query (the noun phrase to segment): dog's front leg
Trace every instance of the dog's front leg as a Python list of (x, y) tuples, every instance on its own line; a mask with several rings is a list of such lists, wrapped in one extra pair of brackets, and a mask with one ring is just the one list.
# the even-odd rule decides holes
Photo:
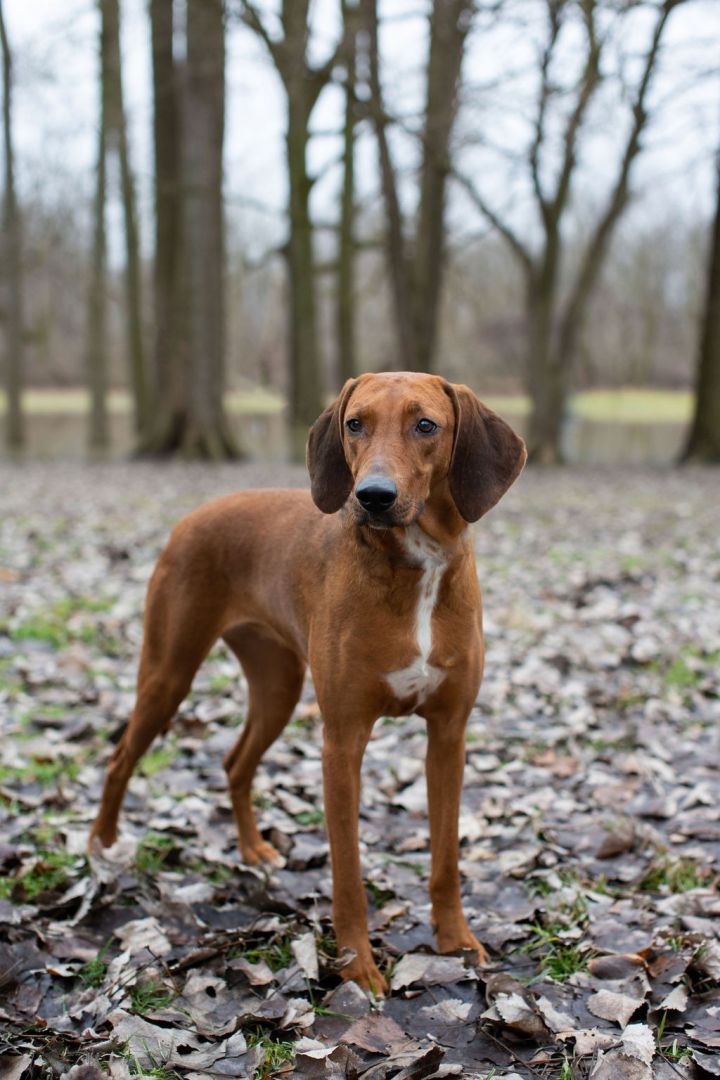
[(480, 963), (487, 961), (487, 953), (470, 929), (462, 909), (459, 863), (459, 842), (458, 827), (465, 754), (465, 730), (469, 708), (462, 708), (452, 712), (440, 710), (427, 713), (428, 741), (426, 768), (432, 858), (430, 888), (433, 921), (439, 951), (444, 953), (462, 949), (470, 949), (476, 952)]
[(359, 829), (360, 781), (362, 758), (376, 717), (349, 715), (347, 708), (330, 709), (324, 703), (322, 707), (324, 719), (323, 769), (326, 820), (330, 844), (333, 885), (333, 920), (339, 956), (346, 950), (351, 950), (355, 957), (340, 972), (345, 979), (351, 979), (378, 994), (384, 994), (388, 986), (373, 960), (368, 936), (367, 902), (362, 879), (359, 849)]

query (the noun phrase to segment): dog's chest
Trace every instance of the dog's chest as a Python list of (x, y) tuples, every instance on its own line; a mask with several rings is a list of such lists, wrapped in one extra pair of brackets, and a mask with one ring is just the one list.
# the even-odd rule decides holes
[(447, 562), (443, 549), (416, 526), (411, 526), (407, 531), (405, 543), (407, 551), (420, 566), (422, 571), (418, 589), (414, 619), (415, 643), (418, 655), (405, 667), (386, 674), (385, 679), (396, 697), (402, 700), (410, 698), (416, 698), (416, 705), (422, 704), (438, 687), (445, 677), (445, 671), (429, 662), (433, 647), (432, 622), (442, 579), (447, 568)]

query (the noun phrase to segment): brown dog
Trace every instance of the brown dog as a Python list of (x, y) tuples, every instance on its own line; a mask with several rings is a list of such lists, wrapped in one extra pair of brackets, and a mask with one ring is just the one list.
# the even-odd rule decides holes
[(118, 815), (127, 784), (138, 759), (169, 724), (212, 645), (221, 636), (239, 659), (249, 685), (249, 709), (243, 732), (225, 762), (243, 859), (248, 863), (275, 860), (278, 852), (258, 834), (251, 802), (251, 784), (261, 756), (282, 731), (295, 708), (309, 662), (324, 723), (323, 776), (334, 888), (333, 917), (338, 948), (355, 954), (342, 973), (379, 993), (387, 987), (371, 956), (358, 845), (361, 758), (377, 717), (417, 712), (428, 726), (427, 778), (432, 857), (430, 895), (439, 951), (470, 949), (485, 957), (462, 912), (458, 863), (458, 821), (464, 760), (464, 730), (481, 682), (483, 659), (481, 600), (468, 525), (493, 507), (521, 471), (526, 457), (524, 442), (465, 386), (453, 386), (438, 376), (389, 372), (352, 379), (309, 431), (308, 453), (311, 493), (290, 490), (248, 491), (218, 499), (187, 516), (174, 531), (149, 584), (136, 707), (110, 762), (93, 835), (104, 847), (116, 841)]

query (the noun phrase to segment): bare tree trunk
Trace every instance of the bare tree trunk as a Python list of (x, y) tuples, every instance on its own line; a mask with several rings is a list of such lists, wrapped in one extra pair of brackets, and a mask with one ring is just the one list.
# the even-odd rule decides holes
[(3, 129), (5, 168), (3, 223), (4, 258), (8, 303), (8, 322), (5, 383), (7, 403), (6, 422), (6, 441), (9, 448), (18, 449), (24, 444), (24, 420), (22, 406), (23, 353), (23, 297), (21, 251), (21, 223), (15, 188), (12, 130), (12, 57), (7, 35), (2, 4), (0, 0), (0, 43), (3, 67)]
[(354, 11), (343, 4), (343, 10), (347, 39), (347, 58), (345, 96), (345, 110), (343, 136), (343, 181), (341, 199), (338, 245), (337, 312), (338, 381), (340, 386), (356, 374), (355, 305), (355, 244), (354, 235), (355, 213), (355, 158), (357, 34), (354, 19)]
[(695, 394), (695, 410), (690, 432), (682, 460), (720, 464), (720, 154), (717, 165), (717, 200), (710, 248), (707, 281), (707, 291), (699, 344)]
[(184, 183), (183, 188), (183, 211), (184, 261), (188, 307), (188, 330), (190, 373), (188, 391), (191, 410), (183, 437), (183, 450), (189, 456), (216, 460), (233, 456), (237, 453), (225, 417), (223, 403), (224, 373), (224, 249), (222, 170), (224, 126), (224, 0), (187, 0), (187, 78), (182, 146)]
[(153, 352), (152, 406), (148, 429), (141, 443), (141, 451), (152, 453), (173, 453), (181, 447), (187, 407), (187, 359), (186, 338), (183, 329), (181, 226), (181, 119), (179, 74), (173, 56), (174, 0), (150, 0), (154, 110), (153, 119), (155, 175), (154, 343)]
[(308, 429), (324, 407), (318, 356), (318, 348), (313, 233), (309, 204), (311, 187), (306, 158), (310, 116), (302, 80), (289, 89), (288, 100), (287, 159), (290, 194), (289, 205), (290, 228), (287, 249), (290, 301), (290, 405), (291, 445), (293, 457), (302, 459)]
[(533, 406), (529, 421), (528, 446), (537, 447), (535, 458), (539, 464), (555, 464), (560, 457), (563, 419), (566, 405), (568, 371), (558, 363), (558, 357), (554, 350), (553, 324), (556, 301), (558, 264), (557, 255), (553, 254), (541, 267), (535, 268), (526, 276), (526, 328), (527, 344), (526, 369), (527, 389)]
[(292, 456), (299, 459), (303, 458), (308, 427), (323, 409), (324, 401), (318, 342), (312, 219), (310, 212), (310, 194), (313, 181), (308, 172), (307, 157), (310, 118), (320, 93), (329, 81), (333, 68), (346, 49), (344, 36), (329, 59), (319, 66), (312, 65), (307, 57), (309, 0), (282, 0), (280, 14), (283, 36), (280, 40), (270, 35), (256, 6), (249, 0), (242, 0), (242, 11), (245, 22), (263, 41), (283, 82), (288, 104), (288, 123), (286, 135), (286, 152), (289, 190), (289, 235), (286, 250), (288, 265), (290, 302), (288, 331), (290, 382), (290, 412), (289, 421)]
[[(631, 171), (641, 149), (641, 139), (648, 122), (647, 96), (657, 63), (662, 38), (670, 13), (683, 0), (665, 0), (659, 11), (632, 107), (632, 123), (615, 182), (610, 192), (605, 209), (589, 240), (564, 310), (555, 312), (548, 324), (548, 347), (528, 359), (535, 371), (529, 370), (528, 386), (533, 401), (528, 442), (528, 458), (547, 465), (562, 462), (562, 429), (570, 388), (571, 374), (588, 306), (604, 264), (612, 237), (629, 203)], [(575, 108), (570, 117), (566, 131), (564, 157), (555, 195), (551, 201), (543, 199), (537, 187), (546, 230), (545, 260), (559, 265), (562, 254), (560, 224), (568, 202), (571, 180), (576, 164), (575, 146), (590, 102), (600, 79), (600, 46), (596, 33), (592, 3), (587, 10), (588, 49), (585, 70)], [(532, 172), (537, 182), (537, 159)]]
[(405, 370), (418, 370), (418, 352), (414, 326), (410, 271), (395, 173), (387, 137), (387, 118), (384, 105), (380, 75), (377, 0), (362, 0), (368, 47), (369, 90), (370, 96), (369, 104), (377, 141), (380, 173), (386, 217), (386, 241), (387, 263), (394, 303), (393, 307), (399, 354), (399, 367)]
[(471, 24), (475, 5), (471, 0), (434, 0), (430, 23), (430, 37), (419, 207), (412, 246), (406, 240), (395, 174), (387, 134), (388, 120), (383, 100), (379, 61), (377, 0), (362, 0), (368, 46), (369, 103), (377, 140), (380, 171), (386, 218), (387, 263), (394, 303), (394, 314), (401, 367), (432, 372), (435, 363), (440, 303), (445, 264), (445, 208), (447, 179), (450, 172), (450, 142), (457, 109), (458, 88), (466, 36)]
[(414, 330), (417, 367), (423, 371), (433, 371), (435, 363), (439, 311), (446, 251), (445, 205), (447, 181), (450, 168), (450, 140), (456, 113), (459, 81), (466, 36), (471, 24), (474, 6), (473, 0), (434, 0), (430, 26), (430, 39), (420, 195), (413, 270)]
[(106, 234), (105, 213), (107, 178), (106, 168), (107, 150), (108, 99), (107, 60), (108, 43), (105, 22), (101, 17), (100, 40), (100, 112), (97, 135), (96, 187), (94, 205), (93, 243), (88, 305), (87, 348), (87, 376), (90, 396), (89, 439), (91, 449), (104, 450), (109, 446), (109, 426), (107, 405), (108, 371), (106, 341)]
[(120, 15), (119, 0), (101, 0), (101, 11), (107, 39), (108, 127), (108, 136), (117, 152), (120, 167), (121, 191), (125, 225), (126, 263), (125, 271), (128, 330), (128, 368), (133, 397), (135, 429), (138, 434), (145, 430), (147, 419), (146, 375), (141, 304), (141, 288), (140, 255), (134, 178), (130, 167), (123, 88), (120, 37)]
[(540, 81), (534, 132), (525, 161), (543, 230), (543, 246), (536, 256), (468, 178), (455, 174), (480, 211), (503, 237), (526, 278), (527, 388), (532, 404), (528, 441), (529, 459), (551, 464), (562, 459), (562, 426), (571, 383), (572, 370), (586, 312), (603, 266), (613, 234), (629, 202), (631, 173), (649, 120), (647, 100), (668, 18), (682, 0), (665, 0), (656, 7), (656, 20), (630, 110), (631, 124), (615, 182), (610, 191), (604, 211), (591, 234), (566, 303), (560, 306), (558, 285), (563, 257), (562, 221), (567, 210), (578, 158), (577, 149), (591, 103), (601, 78), (601, 51), (608, 34), (598, 34), (599, 11), (595, 0), (586, 0), (580, 5), (587, 35), (583, 67), (563, 134), (560, 166), (552, 191), (547, 194), (542, 157), (547, 145), (547, 114), (550, 101), (558, 92), (551, 71), (568, 6), (555, 0), (546, 0), (548, 35), (540, 59)]

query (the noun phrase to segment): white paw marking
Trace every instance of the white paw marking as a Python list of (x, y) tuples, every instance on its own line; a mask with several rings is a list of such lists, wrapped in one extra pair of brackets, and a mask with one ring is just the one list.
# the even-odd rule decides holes
[(428, 663), (432, 649), (432, 618), (441, 581), (447, 567), (447, 559), (441, 547), (414, 524), (406, 529), (405, 547), (408, 553), (421, 565), (423, 572), (419, 583), (415, 625), (418, 657), (405, 668), (387, 674), (385, 678), (395, 695), (400, 699), (416, 697), (419, 705), (441, 684), (446, 672)]

